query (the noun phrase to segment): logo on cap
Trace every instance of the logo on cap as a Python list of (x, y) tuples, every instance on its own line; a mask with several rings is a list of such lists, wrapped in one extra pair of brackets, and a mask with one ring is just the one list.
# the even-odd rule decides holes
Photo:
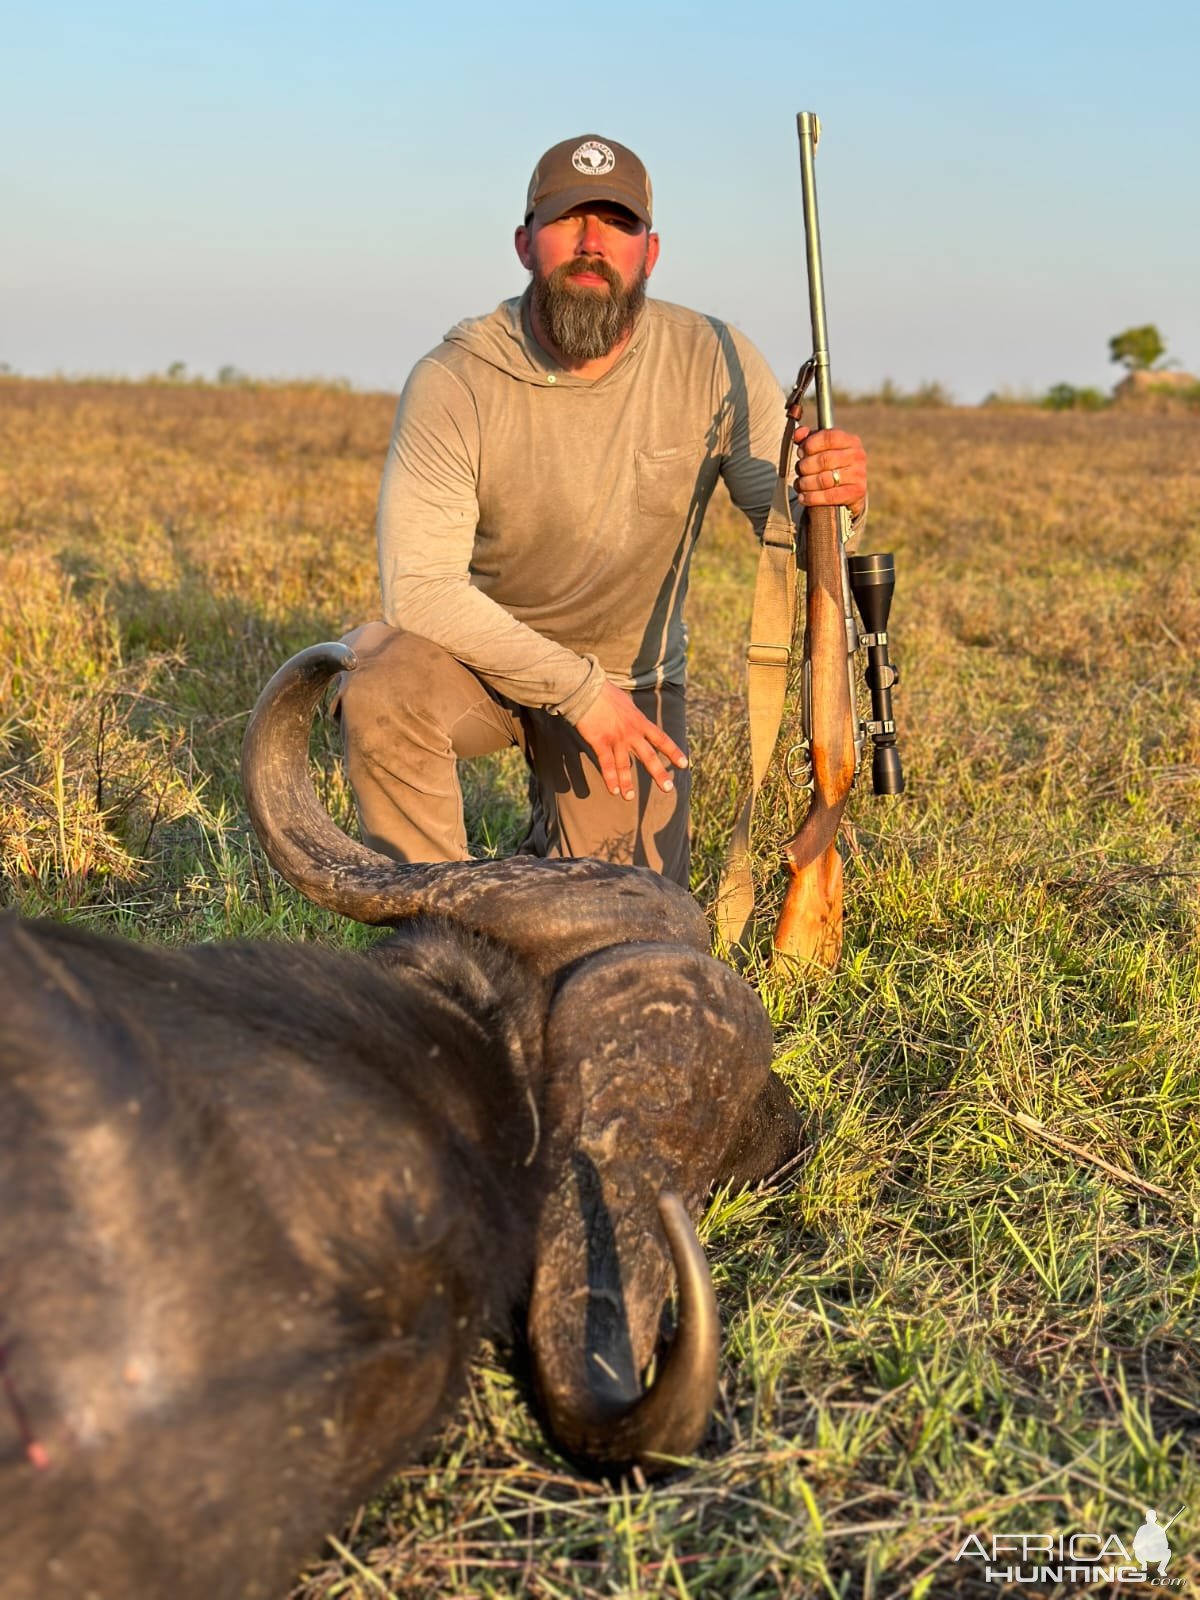
[(573, 153), (571, 158), (573, 166), (580, 172), (589, 176), (601, 176), (612, 171), (615, 165), (615, 157), (613, 151), (605, 144), (597, 140), (589, 140), (580, 145)]

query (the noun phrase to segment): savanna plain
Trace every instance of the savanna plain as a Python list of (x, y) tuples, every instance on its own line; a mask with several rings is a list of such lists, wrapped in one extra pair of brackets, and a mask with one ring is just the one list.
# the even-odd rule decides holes
[[(776, 771), (760, 814), (762, 942), (749, 970), (777, 1026), (777, 1066), (808, 1115), (804, 1157), (772, 1189), (714, 1199), (704, 1225), (725, 1326), (720, 1401), (701, 1459), (655, 1490), (580, 1482), (549, 1450), (500, 1352), (486, 1352), (433, 1454), (404, 1472), (297, 1578), (296, 1597), (678, 1597), (937, 1596), (1015, 1593), (958, 1552), (970, 1534), (1102, 1532), (1131, 1542), (1147, 1506), (1171, 1517), (1176, 1593), (1200, 1580), (1200, 967), (1200, 417), (881, 407), (839, 413), (868, 440), (874, 478), (866, 548), (895, 550), (898, 579), (891, 635), (907, 793), (884, 803), (861, 782), (848, 810), (845, 952), (824, 982), (772, 972), (766, 959), (782, 846), (804, 803)], [(240, 738), (257, 692), (288, 654), (378, 613), (372, 515), (394, 400), (328, 388), (0, 381), (0, 892), (7, 905), (147, 941), (270, 936), (360, 946), (375, 936), (304, 904), (268, 867), (251, 835), (236, 776)], [(715, 505), (697, 556), (690, 610), (696, 818), (694, 890), (707, 904), (746, 768), (741, 662), (757, 551), (743, 518)], [(505, 853), (520, 837), (524, 787), (514, 758), (499, 758), (467, 780), (476, 853)], [(330, 728), (313, 740), (319, 790), (339, 821), (354, 826)]]

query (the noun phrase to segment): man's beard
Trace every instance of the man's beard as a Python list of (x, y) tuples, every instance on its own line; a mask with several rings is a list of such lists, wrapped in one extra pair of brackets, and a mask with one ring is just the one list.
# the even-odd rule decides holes
[[(640, 268), (634, 282), (626, 287), (615, 269), (605, 261), (579, 257), (562, 264), (545, 277), (533, 275), (533, 298), (542, 328), (562, 355), (575, 360), (592, 360), (607, 356), (630, 328), (645, 300), (645, 268)], [(584, 273), (595, 273), (608, 283), (608, 293), (589, 286), (569, 286), (566, 279)]]

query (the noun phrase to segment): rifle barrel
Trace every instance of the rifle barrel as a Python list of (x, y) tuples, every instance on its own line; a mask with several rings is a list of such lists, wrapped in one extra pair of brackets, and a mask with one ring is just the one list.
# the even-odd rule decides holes
[(814, 159), (820, 131), (819, 117), (814, 112), (799, 112), (797, 118), (801, 165), (802, 199), (806, 246), (807, 270), (816, 390), (818, 428), (827, 429), (834, 425), (832, 387), (830, 374)]

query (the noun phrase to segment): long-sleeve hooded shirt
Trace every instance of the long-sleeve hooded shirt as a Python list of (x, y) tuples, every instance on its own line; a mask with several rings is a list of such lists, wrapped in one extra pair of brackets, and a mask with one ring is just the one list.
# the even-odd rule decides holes
[(784, 415), (782, 393), (764, 358), (743, 336), (718, 320), (666, 302), (647, 300), (620, 360), (600, 379), (583, 380), (564, 370), (537, 344), (530, 330), (527, 295), (459, 324), (413, 369), (399, 402), (379, 500), (378, 541), (385, 620), (436, 641), (508, 699), (579, 719), (596, 699), (606, 678), (624, 689), (685, 681), (687, 639), (683, 614), (690, 558), (718, 476), (761, 537), (776, 480)]

